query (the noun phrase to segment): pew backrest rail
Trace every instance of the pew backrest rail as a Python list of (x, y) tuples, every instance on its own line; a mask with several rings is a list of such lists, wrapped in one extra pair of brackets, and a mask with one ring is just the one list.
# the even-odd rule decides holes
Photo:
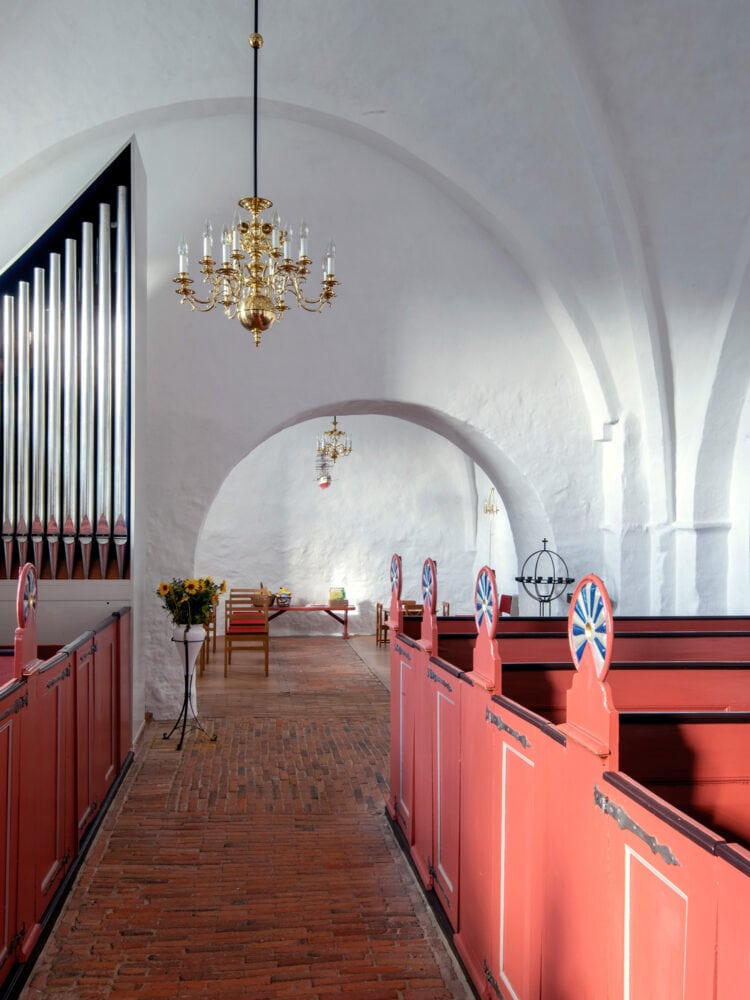
[[(699, 661), (707, 663), (718, 661), (736, 661), (750, 663), (750, 634), (729, 632), (714, 633), (706, 632), (685, 633), (631, 633), (612, 636), (613, 659), (619, 661), (644, 661), (657, 662), (680, 661)], [(498, 647), (503, 662), (527, 662), (571, 659), (568, 636), (558, 633), (539, 634), (529, 633), (499, 634), (497, 639)]]

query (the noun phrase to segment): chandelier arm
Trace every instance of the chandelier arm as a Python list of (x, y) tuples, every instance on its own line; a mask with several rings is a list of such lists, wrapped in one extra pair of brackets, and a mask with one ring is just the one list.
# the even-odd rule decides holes
[(217, 305), (217, 300), (214, 298), (206, 300), (202, 300), (193, 295), (189, 295), (181, 297), (181, 303), (188, 302), (193, 310), (196, 311), (206, 312), (212, 310)]

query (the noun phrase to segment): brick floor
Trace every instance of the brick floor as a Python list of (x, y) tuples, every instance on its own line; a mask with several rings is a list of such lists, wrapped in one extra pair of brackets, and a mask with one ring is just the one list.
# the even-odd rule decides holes
[(387, 1000), (462, 1000), (473, 995), (444, 940), (384, 817), (388, 769), (388, 692), (350, 644), (338, 638), (273, 639), (270, 677), (263, 677), (257, 653), (236, 654), (226, 682), (219, 659), (213, 659), (198, 686), (201, 719), (216, 743), (196, 731), (176, 753), (174, 740), (163, 741), (164, 724), (150, 723), (137, 748), (136, 758), (98, 834), (52, 934), (21, 995), (26, 1000), (77, 998), (268, 998)]

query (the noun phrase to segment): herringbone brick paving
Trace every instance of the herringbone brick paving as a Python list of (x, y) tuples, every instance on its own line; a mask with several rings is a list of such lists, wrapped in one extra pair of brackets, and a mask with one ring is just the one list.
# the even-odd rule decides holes
[(307, 1000), (338, 997), (365, 1000), (454, 1000), (473, 996), (447, 946), (384, 817), (388, 769), (388, 691), (349, 644), (338, 638), (272, 639), (271, 674), (266, 679), (254, 653), (236, 654), (226, 682), (215, 658), (198, 686), (201, 719), (216, 743), (196, 732), (177, 753), (174, 741), (163, 741), (164, 724), (150, 723), (139, 744), (134, 762), (99, 832), (60, 917), (22, 995), (25, 1000), (114, 997), (148, 1000), (159, 998), (301, 998)]

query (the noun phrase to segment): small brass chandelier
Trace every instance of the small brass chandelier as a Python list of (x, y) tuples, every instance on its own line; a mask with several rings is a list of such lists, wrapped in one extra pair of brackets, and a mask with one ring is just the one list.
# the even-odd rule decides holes
[(351, 453), (352, 449), (351, 441), (348, 436), (344, 431), (338, 429), (337, 419), (334, 415), (332, 423), (332, 427), (325, 431), (317, 440), (317, 453), (319, 457), (326, 458), (331, 462), (335, 463), (338, 458), (347, 456)]
[(225, 225), (221, 239), (221, 265), (213, 257), (213, 229), (210, 221), (206, 221), (203, 232), (203, 254), (199, 261), (208, 298), (199, 299), (189, 273), (189, 247), (183, 238), (178, 248), (178, 275), (174, 280), (182, 303), (188, 302), (193, 310), (207, 312), (221, 305), (228, 319), (238, 318), (243, 327), (252, 332), (255, 345), (260, 346), (261, 336), (289, 308), (285, 299), (291, 294), (303, 310), (320, 313), (324, 305), (331, 305), (338, 282), (335, 277), (335, 246), (332, 239), (323, 254), (321, 289), (316, 299), (305, 297), (305, 284), (313, 261), (308, 255), (309, 227), (304, 220), (300, 223), (297, 260), (292, 257), (293, 229), (282, 222), (276, 210), (270, 222), (260, 218), (274, 203), (258, 196), (258, 58), (263, 39), (258, 32), (258, 0), (255, 0), (255, 24), (249, 42), (254, 54), (253, 119), (253, 196), (241, 198), (237, 205), (252, 217), (249, 221), (241, 217), (239, 209), (235, 209), (231, 227)]

